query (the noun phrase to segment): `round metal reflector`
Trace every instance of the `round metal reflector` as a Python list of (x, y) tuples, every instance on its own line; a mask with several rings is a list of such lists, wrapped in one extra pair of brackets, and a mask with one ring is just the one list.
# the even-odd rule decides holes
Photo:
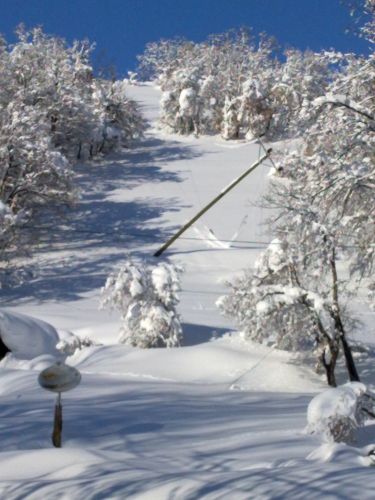
[(41, 387), (47, 390), (58, 393), (70, 390), (78, 386), (81, 380), (81, 374), (76, 368), (66, 365), (60, 362), (58, 362), (43, 370), (39, 375), (38, 380)]

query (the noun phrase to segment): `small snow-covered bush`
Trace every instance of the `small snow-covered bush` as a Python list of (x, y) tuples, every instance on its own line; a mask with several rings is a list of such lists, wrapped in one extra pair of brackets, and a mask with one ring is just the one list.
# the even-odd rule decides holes
[(163, 263), (153, 266), (127, 260), (117, 273), (110, 274), (102, 291), (103, 298), (101, 305), (116, 308), (121, 311), (122, 324), (119, 339), (121, 343), (143, 348), (158, 347), (172, 347), (179, 346), (182, 333), (180, 318), (175, 308), (179, 301), (177, 293), (180, 289), (180, 276), (182, 271), (181, 267)]
[(77, 350), (81, 350), (86, 347), (91, 347), (89, 346), (97, 345), (94, 341), (87, 337), (81, 338), (69, 332), (63, 332), (59, 331), (60, 341), (56, 345), (56, 349), (63, 354), (69, 356), (73, 355)]
[(364, 384), (357, 382), (351, 382), (336, 388), (329, 389), (319, 394), (313, 398), (308, 407), (307, 416), (308, 425), (307, 428), (308, 432), (320, 435), (324, 442), (352, 442), (355, 437), (355, 431), (364, 421), (368, 416), (372, 400), (367, 393), (367, 388)]

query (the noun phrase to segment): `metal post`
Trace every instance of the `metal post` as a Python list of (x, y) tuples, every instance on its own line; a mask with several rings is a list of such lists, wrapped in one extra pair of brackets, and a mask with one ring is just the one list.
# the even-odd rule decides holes
[(233, 181), (225, 188), (209, 203), (203, 208), (190, 220), (186, 224), (182, 226), (178, 232), (174, 235), (156, 252), (154, 254), (155, 258), (159, 256), (175, 241), (206, 212), (213, 206), (231, 190), (256, 168), (265, 160), (270, 156), (272, 150), (270, 147), (263, 156), (256, 161), (252, 166), (241, 175)]

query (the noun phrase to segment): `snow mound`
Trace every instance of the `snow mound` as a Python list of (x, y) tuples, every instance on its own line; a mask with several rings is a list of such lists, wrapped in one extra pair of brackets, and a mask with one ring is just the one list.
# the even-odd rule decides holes
[(24, 359), (19, 359), (15, 357), (12, 353), (8, 353), (6, 357), (1, 360), (0, 365), (2, 370), (6, 369), (23, 370), (27, 370), (40, 371), (45, 369), (55, 363), (57, 357), (53, 355), (49, 354), (43, 354), (34, 358), (30, 360)]
[(351, 382), (336, 388), (330, 388), (314, 397), (309, 404), (307, 412), (308, 432), (319, 434), (327, 441), (343, 441), (350, 440), (354, 431), (360, 423), (359, 404), (361, 397), (365, 394), (367, 389), (364, 384), (357, 382)]
[(352, 382), (336, 388), (330, 388), (314, 397), (308, 407), (307, 417), (309, 424), (312, 424), (318, 420), (324, 418), (328, 418), (333, 415), (339, 414), (340, 416), (353, 417), (355, 413), (358, 397), (366, 392), (366, 387), (364, 384), (357, 382)]
[(39, 356), (48, 354), (59, 358), (61, 355), (56, 346), (59, 341), (59, 336), (57, 330), (51, 325), (41, 320), (17, 313), (0, 310), (0, 335), (4, 343), (12, 352), (15, 358), (23, 360), (30, 360)]
[(210, 342), (187, 347), (163, 349), (142, 349), (119, 345), (90, 347), (77, 352), (66, 360), (68, 364), (76, 366), (81, 372), (121, 374), (130, 379), (147, 379), (157, 381), (167, 381), (179, 383), (208, 384), (226, 384), (227, 390), (279, 392), (312, 392), (321, 390), (322, 382), (312, 371), (291, 362), (291, 355), (285, 352), (273, 350), (267, 347), (245, 343), (233, 335)]
[(77, 350), (91, 345), (95, 345), (95, 341), (83, 335), (78, 336), (67, 330), (56, 329), (50, 324), (44, 321), (23, 314), (0, 310), (0, 336), (5, 344), (11, 351), (2, 361), (2, 367), (36, 370), (36, 369), (42, 369), (60, 359), (72, 354)]

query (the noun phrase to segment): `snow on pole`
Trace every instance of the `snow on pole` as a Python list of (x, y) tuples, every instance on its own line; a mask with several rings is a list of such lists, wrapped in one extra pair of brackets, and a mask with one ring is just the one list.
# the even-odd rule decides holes
[(155, 257), (158, 257), (192, 225), (205, 213), (230, 191), (237, 185), (248, 175), (264, 161), (269, 157), (273, 149), (269, 148), (264, 155), (257, 160), (253, 165), (242, 174), (223, 189), (222, 189), (220, 193), (204, 207), (191, 219), (184, 225), (160, 248), (154, 254)]
[(38, 378), (39, 385), (45, 389), (57, 393), (57, 397), (54, 412), (54, 422), (52, 436), (52, 442), (55, 447), (61, 448), (62, 444), (62, 431), (63, 423), (61, 397), (61, 393), (75, 388), (81, 382), (81, 375), (79, 371), (73, 367), (66, 365), (61, 362), (58, 362), (43, 370), (39, 375)]

